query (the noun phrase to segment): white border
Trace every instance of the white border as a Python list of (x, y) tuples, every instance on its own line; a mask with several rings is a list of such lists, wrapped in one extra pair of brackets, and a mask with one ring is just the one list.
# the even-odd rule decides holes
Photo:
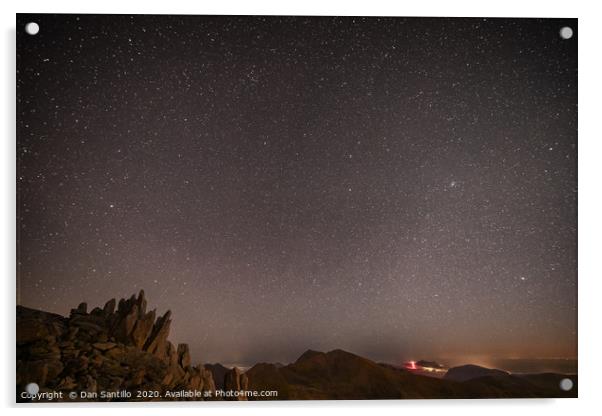
[[(600, 110), (599, 100), (602, 95), (600, 77), (602, 73), (600, 23), (602, 16), (596, 1), (545, 1), (507, 0), (495, 2), (479, 1), (403, 1), (307, 0), (294, 2), (253, 0), (249, 1), (186, 1), (170, 0), (165, 2), (109, 0), (95, 2), (78, 0), (58, 1), (1, 1), (2, 42), (1, 69), (2, 74), (1, 125), (3, 129), (0, 170), (2, 189), (0, 208), (1, 264), (3, 268), (3, 322), (1, 334), (0, 391), (1, 403), (10, 413), (31, 414), (42, 412), (49, 415), (78, 414), (84, 411), (89, 415), (123, 414), (143, 412), (149, 415), (163, 415), (171, 409), (179, 414), (219, 413), (270, 414), (305, 414), (309, 412), (321, 414), (343, 411), (347, 414), (357, 415), (372, 411), (394, 414), (418, 412), (427, 414), (466, 415), (506, 415), (510, 412), (522, 414), (528, 411), (549, 415), (594, 414), (600, 412), (597, 387), (601, 386), (602, 369), (599, 356), (602, 352), (600, 317), (602, 313), (599, 298), (602, 291), (600, 268), (596, 261), (600, 251), (597, 241), (602, 234), (600, 215), (602, 202), (599, 166), (601, 157)], [(79, 13), (231, 14), (447, 16), (528, 17), (579, 17), (579, 308), (579, 399), (553, 400), (394, 401), (238, 403), (117, 404), (93, 406), (73, 406), (17, 407), (13, 404), (14, 392), (15, 221), (15, 16), (16, 12)]]

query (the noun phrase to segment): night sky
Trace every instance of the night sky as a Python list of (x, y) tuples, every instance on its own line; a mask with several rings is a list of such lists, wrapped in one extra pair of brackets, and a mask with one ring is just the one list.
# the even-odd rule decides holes
[[(17, 20), (17, 182), (18, 304), (64, 314), (84, 300), (91, 308), (144, 289), (151, 307), (174, 312), (170, 340), (190, 343), (193, 361), (252, 364), (258, 361), (290, 362), (308, 348), (323, 350), (342, 348), (373, 359), (398, 363), (407, 359), (455, 359), (467, 362), (495, 358), (576, 357), (577, 303), (576, 209), (577, 81), (577, 21), (573, 19), (473, 19), (395, 18), (18, 15)], [(40, 24), (40, 32), (33, 37), (22, 30), (29, 20)], [(575, 35), (566, 41), (558, 35), (562, 26), (572, 26)]]

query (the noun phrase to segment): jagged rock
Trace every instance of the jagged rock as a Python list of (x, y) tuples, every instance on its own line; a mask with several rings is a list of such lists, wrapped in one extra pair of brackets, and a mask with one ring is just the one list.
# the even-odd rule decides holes
[(145, 373), (144, 369), (141, 368), (134, 373), (134, 377), (130, 381), (132, 386), (137, 386), (142, 384), (144, 380)]
[(136, 304), (138, 308), (139, 312), (141, 316), (145, 314), (146, 312), (147, 302), (145, 298), (145, 294), (143, 290), (142, 289), (139, 293), (138, 297), (136, 300)]
[(216, 390), (216, 388), (214, 380), (211, 371), (208, 370), (204, 368), (203, 368), (199, 370), (201, 374), (202, 383), (202, 387), (201, 390), (211, 392), (213, 396), (214, 395)]
[(103, 310), (106, 315), (110, 315), (114, 313), (116, 302), (115, 298), (113, 298), (105, 303)]
[(189, 382), (189, 387), (193, 390), (201, 390), (202, 388), (202, 378), (200, 374), (196, 373), (197, 374), (192, 375)]
[(177, 353), (178, 358), (177, 361), (180, 366), (184, 368), (189, 367), (191, 364), (191, 358), (190, 356), (188, 344), (178, 344)]
[(100, 315), (104, 315), (104, 311), (100, 307), (96, 307), (89, 313), (92, 315), (98, 316)]
[(171, 372), (167, 372), (161, 382), (162, 385), (171, 386), (173, 382), (174, 378), (174, 374)]
[(124, 349), (123, 345), (117, 344), (116, 343), (115, 347), (108, 350), (104, 352), (105, 357), (112, 359), (117, 359), (122, 356), (124, 355)]
[(204, 364), (204, 368), (211, 371), (214, 382), (217, 389), (224, 390), (224, 381), (226, 373), (231, 370), (224, 366), (219, 363), (213, 364)]
[(145, 344), (143, 349), (153, 354), (159, 358), (164, 358), (167, 346), (166, 341), (169, 334), (171, 319), (170, 321), (171, 311), (168, 310), (165, 314), (156, 321), (153, 327), (151, 334)]
[(188, 370), (190, 376), (188, 384), (189, 388), (195, 390), (203, 390), (203, 375), (204, 367), (200, 366), (193, 367)]
[(165, 360), (168, 365), (177, 365), (178, 363), (178, 356), (176, 348), (170, 341), (167, 341), (166, 350), (166, 356)]
[[(106, 302), (103, 308), (95, 307), (89, 314), (85, 302), (72, 310), (68, 318), (57, 315), (17, 306), (17, 400), (22, 400), (19, 395), (27, 383), (36, 382), (42, 389), (67, 392), (74, 391), (118, 391), (123, 389), (158, 390), (163, 392), (176, 389), (210, 391), (215, 395), (215, 385), (211, 371), (200, 365), (192, 367), (188, 344), (179, 344), (177, 348), (168, 339), (171, 321), (171, 311), (156, 319), (156, 310), (146, 313), (147, 303), (144, 292), (140, 291), (139, 295), (119, 300), (117, 308), (115, 298)], [(239, 386), (242, 381), (239, 376)]]
[[(131, 334), (131, 338), (134, 345), (139, 348), (143, 347), (151, 333), (155, 320), (156, 311), (152, 309), (152, 311), (139, 317), (135, 324)], [(138, 306), (138, 308), (142, 307), (145, 308), (146, 304), (142, 306)]]
[(119, 316), (117, 320), (113, 334), (116, 340), (123, 343), (129, 343), (131, 334), (138, 318), (138, 312), (137, 305), (132, 305), (131, 307), (127, 307), (128, 303), (124, 303), (120, 302), (119, 308), (117, 312)]
[[(156, 313), (154, 310), (146, 314), (147, 303), (144, 292), (141, 290), (136, 298), (133, 294), (128, 300), (120, 299), (117, 311), (111, 319), (111, 330), (109, 337), (128, 345), (134, 345), (141, 349), (144, 346), (152, 332), (155, 321)], [(106, 311), (113, 310), (115, 301), (111, 300), (105, 306)]]
[(79, 330), (79, 328), (77, 327), (69, 327), (66, 339), (71, 341), (75, 340), (77, 334)]
[(185, 370), (181, 367), (176, 365), (168, 366), (168, 372), (166, 376), (169, 381), (165, 383), (163, 383), (170, 387), (170, 388), (176, 386), (180, 383), (185, 379), (186, 374)]
[(99, 323), (87, 318), (86, 316), (79, 315), (75, 315), (69, 322), (70, 327), (76, 327), (80, 330), (84, 330), (95, 333), (97, 332), (101, 332), (104, 330), (103, 326)]
[(80, 303), (76, 309), (72, 309), (71, 311), (71, 315), (79, 314), (83, 315), (87, 314), (87, 303), (83, 302), (81, 303)]
[[(240, 391), (248, 389), (248, 381), (247, 377), (243, 374), (241, 372), (237, 367), (233, 367), (228, 373), (227, 371), (224, 381), (224, 391)], [(244, 395), (239, 395), (239, 396), (231, 398), (231, 400), (247, 400)]]
[(237, 367), (233, 367), (231, 370), (226, 373), (224, 381), (224, 390), (240, 390), (240, 371)]

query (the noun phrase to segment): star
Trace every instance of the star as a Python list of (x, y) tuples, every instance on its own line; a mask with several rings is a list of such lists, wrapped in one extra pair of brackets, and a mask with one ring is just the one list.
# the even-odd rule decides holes
[[(170, 341), (189, 344), (194, 362), (294, 362), (301, 348), (350, 349), (376, 361), (394, 364), (416, 355), (436, 359), (444, 353), (462, 365), (468, 357), (576, 357), (576, 270), (577, 20), (569, 19), (388, 18), (244, 16), (17, 15), (17, 28), (35, 20), (41, 28), (35, 37), (17, 29), (17, 172), (18, 303), (66, 316), (82, 300), (95, 307), (144, 289), (149, 308), (174, 312)], [(572, 27), (571, 39), (559, 39), (560, 27)]]

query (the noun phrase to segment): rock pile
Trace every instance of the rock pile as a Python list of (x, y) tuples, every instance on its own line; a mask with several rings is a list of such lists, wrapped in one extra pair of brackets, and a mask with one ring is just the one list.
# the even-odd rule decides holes
[[(173, 345), (168, 339), (171, 321), (171, 311), (157, 318), (155, 309), (147, 312), (147, 302), (142, 290), (138, 296), (122, 299), (117, 304), (115, 299), (108, 301), (103, 308), (97, 307), (88, 313), (86, 304), (82, 303), (67, 317), (17, 306), (17, 396), (28, 383), (36, 383), (42, 391), (63, 391), (68, 401), (68, 393), (73, 391), (94, 393), (127, 390), (133, 394), (126, 400), (164, 400), (166, 392), (190, 390), (201, 391), (205, 397), (215, 397), (215, 385), (211, 371), (200, 365), (192, 366), (188, 344)], [(227, 385), (246, 386), (246, 382), (241, 383), (241, 376), (236, 368)], [(141, 397), (136, 397), (138, 392), (159, 392)], [(191, 398), (202, 401), (202, 397), (180, 397), (175, 398)], [(91, 394), (90, 398), (94, 400), (104, 400)]]

